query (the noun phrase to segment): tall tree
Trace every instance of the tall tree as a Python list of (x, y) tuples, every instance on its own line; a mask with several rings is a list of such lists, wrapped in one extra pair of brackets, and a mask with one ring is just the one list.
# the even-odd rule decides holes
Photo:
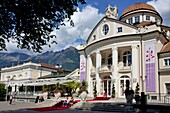
[(5, 84), (0, 83), (0, 101), (5, 100), (6, 92), (5, 88)]
[(50, 43), (47, 43), (55, 36), (50, 36), (50, 33), (55, 29), (53, 28), (59, 29), (59, 26), (64, 25), (63, 21), (68, 18), (68, 21), (74, 26), (73, 22), (71, 20), (71, 16), (76, 10), (79, 4), (85, 4), (85, 0), (0, 0), (0, 47), (0, 51), (5, 50), (6, 50), (6, 42), (12, 41), (12, 42), (16, 43), (18, 48), (31, 50), (31, 49), (35, 52), (41, 52), (43, 48), (41, 46), (48, 45), (55, 43), (54, 41)]

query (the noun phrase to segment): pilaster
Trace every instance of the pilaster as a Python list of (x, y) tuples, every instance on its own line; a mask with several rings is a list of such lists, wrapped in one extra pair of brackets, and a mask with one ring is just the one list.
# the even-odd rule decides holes
[(139, 52), (138, 47), (139, 49), (138, 45), (134, 44), (131, 46), (132, 50), (132, 67), (131, 65), (132, 69), (131, 67), (132, 75), (131, 77), (133, 78), (131, 78), (132, 82), (132, 88), (135, 89), (136, 84), (138, 80), (137, 80), (139, 76), (139, 59), (140, 61), (139, 56)]

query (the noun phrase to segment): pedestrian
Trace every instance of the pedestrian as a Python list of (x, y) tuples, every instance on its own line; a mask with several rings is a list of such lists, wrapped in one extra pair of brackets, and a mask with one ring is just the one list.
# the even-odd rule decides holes
[(12, 104), (12, 101), (13, 97), (11, 93), (9, 99), (10, 100), (9, 104)]

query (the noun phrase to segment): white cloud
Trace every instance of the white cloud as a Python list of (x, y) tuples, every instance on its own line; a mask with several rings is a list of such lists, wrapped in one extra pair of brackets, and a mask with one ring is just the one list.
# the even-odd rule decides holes
[(147, 3), (153, 6), (154, 8), (155, 6), (155, 8), (159, 13), (162, 17), (163, 19), (163, 24), (166, 25), (170, 26), (170, 5), (169, 7), (170, 3), (170, 0), (154, 0), (147, 2)]
[[(89, 5), (88, 5), (80, 11), (80, 9), (77, 9), (77, 10), (72, 17), (72, 19), (74, 23), (74, 27), (70, 26), (70, 22), (66, 21), (68, 20), (66, 18), (64, 22), (66, 26), (61, 26), (59, 30), (55, 30), (51, 33), (57, 36), (57, 38), (56, 39), (52, 39), (51, 41), (56, 40), (58, 44), (54, 45), (56, 44), (51, 45), (51, 48), (50, 48), (46, 46), (43, 47), (43, 52), (48, 51), (58, 51), (66, 48), (70, 46), (75, 46), (76, 48), (79, 44), (80, 46), (80, 42), (76, 42), (77, 38), (81, 38), (81, 39), (85, 40), (89, 37), (88, 36), (94, 27), (100, 20), (104, 15), (100, 13), (99, 13), (98, 9), (95, 8)], [(9, 52), (16, 51), (25, 52), (25, 50), (20, 50), (16, 48), (16, 45), (11, 43), (12, 44), (8, 44), (7, 48)], [(30, 53), (32, 53), (31, 51)]]

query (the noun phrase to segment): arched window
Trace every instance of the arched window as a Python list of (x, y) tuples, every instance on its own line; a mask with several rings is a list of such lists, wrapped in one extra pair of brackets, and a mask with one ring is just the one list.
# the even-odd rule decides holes
[(130, 51), (126, 51), (125, 53), (124, 51), (123, 58), (123, 65), (126, 66), (130, 66), (131, 64), (131, 60), (132, 60), (131, 56), (131, 52)]
[(112, 55), (111, 53), (108, 57), (108, 64), (111, 65), (112, 65)]

